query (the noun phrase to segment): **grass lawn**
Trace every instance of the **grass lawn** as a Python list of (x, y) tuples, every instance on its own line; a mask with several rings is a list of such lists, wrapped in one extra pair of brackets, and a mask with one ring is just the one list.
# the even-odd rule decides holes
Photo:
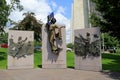
[(103, 70), (108, 70), (113, 71), (117, 72), (115, 71), (120, 72), (120, 49), (118, 49), (116, 53), (107, 53), (109, 54), (106, 53), (102, 54), (102, 66)]
[(35, 51), (34, 56), (34, 68), (40, 67), (41, 69), (42, 65), (42, 52), (40, 51)]
[(67, 52), (67, 56), (66, 54), (67, 60), (67, 67), (70, 68), (74, 68), (74, 53), (72, 52)]
[(0, 69), (5, 69), (7, 65), (7, 49), (3, 48), (0, 48)]
[(103, 54), (102, 55), (102, 66), (103, 70), (107, 70), (120, 72), (120, 53), (113, 53), (105, 54), (107, 53)]
[[(103, 70), (107, 70), (120, 72), (120, 52), (118, 53), (112, 53), (108, 54), (106, 53), (102, 54), (102, 66)], [(1, 48), (0, 49), (0, 69), (6, 69), (7, 63), (7, 49)], [(42, 53), (41, 55), (42, 52), (41, 51), (37, 51), (36, 53), (35, 51), (34, 58), (34, 68), (42, 67)], [(70, 68), (74, 68), (74, 53), (72, 52), (67, 52), (67, 67)]]

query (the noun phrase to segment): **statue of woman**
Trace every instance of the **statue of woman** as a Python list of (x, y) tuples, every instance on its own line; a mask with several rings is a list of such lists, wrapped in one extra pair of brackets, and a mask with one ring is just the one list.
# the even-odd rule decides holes
[[(48, 36), (51, 48), (52, 52), (55, 54), (59, 54), (59, 51), (63, 48), (60, 48), (55, 45), (55, 41), (58, 37), (59, 40), (62, 40), (61, 28), (66, 28), (63, 26), (59, 27), (54, 23), (56, 23), (56, 19), (54, 18), (52, 18), (51, 21), (50, 25), (47, 26), (49, 26), (48, 31)], [(56, 33), (56, 29), (58, 29), (58, 33)]]

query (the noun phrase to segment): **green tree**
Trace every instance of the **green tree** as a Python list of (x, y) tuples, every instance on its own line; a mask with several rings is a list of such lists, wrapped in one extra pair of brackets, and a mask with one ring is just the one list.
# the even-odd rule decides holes
[(4, 25), (5, 27), (7, 20), (8, 22), (9, 10), (9, 4), (8, 6), (5, 0), (0, 0), (0, 34), (3, 34), (4, 32)]
[(74, 49), (74, 44), (72, 43), (68, 43), (67, 46), (69, 48)]
[(41, 41), (41, 32), (42, 22), (37, 20), (34, 16), (34, 13), (32, 12), (29, 12), (22, 14), (25, 15), (24, 19), (18, 23), (16, 23), (18, 24), (11, 29), (14, 29), (19, 30), (23, 30), (34, 31), (34, 39), (37, 41)]
[[(105, 48), (118, 47), (119, 45), (119, 40), (115, 37), (112, 36), (107, 33), (104, 33), (104, 42)], [(101, 39), (102, 39), (102, 35), (101, 34)], [(101, 40), (101, 41), (102, 41), (102, 40)]]
[(0, 0), (0, 34), (6, 33), (4, 31), (4, 27), (5, 27), (7, 22), (9, 22), (7, 21), (11, 19), (8, 18), (11, 12), (17, 9), (21, 10), (20, 11), (24, 8), (20, 5), (20, 0), (10, 0), (10, 4), (7, 4), (6, 0)]
[(8, 43), (8, 33), (4, 33), (6, 34), (1, 34), (0, 37), (0, 44), (4, 43)]
[(91, 24), (96, 27), (97, 25), (97, 27), (101, 27), (101, 30), (104, 32), (109, 32), (110, 35), (115, 36), (120, 39), (120, 34), (119, 36), (120, 30), (120, 13), (119, 15), (120, 9), (120, 0), (91, 0), (94, 4), (95, 11), (93, 12), (92, 13), (90, 19)]

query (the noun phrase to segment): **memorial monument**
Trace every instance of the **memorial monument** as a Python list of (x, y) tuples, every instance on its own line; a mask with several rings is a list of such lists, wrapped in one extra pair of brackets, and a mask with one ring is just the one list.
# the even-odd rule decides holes
[(96, 71), (100, 71), (102, 70), (101, 59), (101, 53), (100, 38), (100, 29), (98, 28), (87, 28), (85, 29), (81, 29), (75, 30), (75, 39), (74, 37), (75, 41), (74, 39), (75, 51), (75, 69), (89, 70)]
[(74, 30), (79, 29), (90, 28), (91, 26), (89, 22), (89, 16), (90, 12), (94, 9), (92, 9), (92, 4), (90, 0), (73, 0), (72, 9), (71, 26), (70, 24), (70, 42), (73, 43), (74, 41)]
[(34, 32), (32, 31), (21, 31), (11, 30), (9, 31), (8, 44), (9, 48), (8, 49), (8, 69), (20, 69), (29, 68), (33, 68), (34, 64), (34, 58), (33, 60), (34, 54)]
[(65, 30), (65, 26), (59, 25), (61, 26), (59, 26), (55, 24), (57, 20), (55, 19), (54, 14), (55, 13), (51, 13), (51, 14), (47, 16), (47, 20), (48, 19), (46, 24), (44, 26), (43, 24), (42, 31), (42, 68), (66, 68), (66, 45)]

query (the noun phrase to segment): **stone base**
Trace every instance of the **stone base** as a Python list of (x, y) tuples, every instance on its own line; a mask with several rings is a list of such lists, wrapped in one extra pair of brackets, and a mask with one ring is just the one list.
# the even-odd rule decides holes
[(32, 69), (34, 67), (30, 65), (31, 66), (8, 66), (8, 69)]
[(7, 68), (10, 69), (27, 69), (34, 68), (34, 63), (33, 59), (34, 61), (33, 55), (29, 56), (25, 57), (27, 58), (21, 58), (19, 59), (11, 57), (13, 56), (8, 56), (8, 64)]
[(88, 57), (85, 59), (81, 58), (83, 57), (77, 56), (75, 54), (75, 69), (80, 70), (78, 69), (84, 70), (97, 71), (101, 71), (102, 70), (101, 59), (100, 57), (95, 58), (91, 58), (89, 57), (88, 59)]
[(57, 69), (55, 68), (60, 69), (66, 68), (66, 64), (43, 64), (42, 67), (44, 68), (48, 68), (52, 69), (50, 68), (54, 69), (52, 68)]

